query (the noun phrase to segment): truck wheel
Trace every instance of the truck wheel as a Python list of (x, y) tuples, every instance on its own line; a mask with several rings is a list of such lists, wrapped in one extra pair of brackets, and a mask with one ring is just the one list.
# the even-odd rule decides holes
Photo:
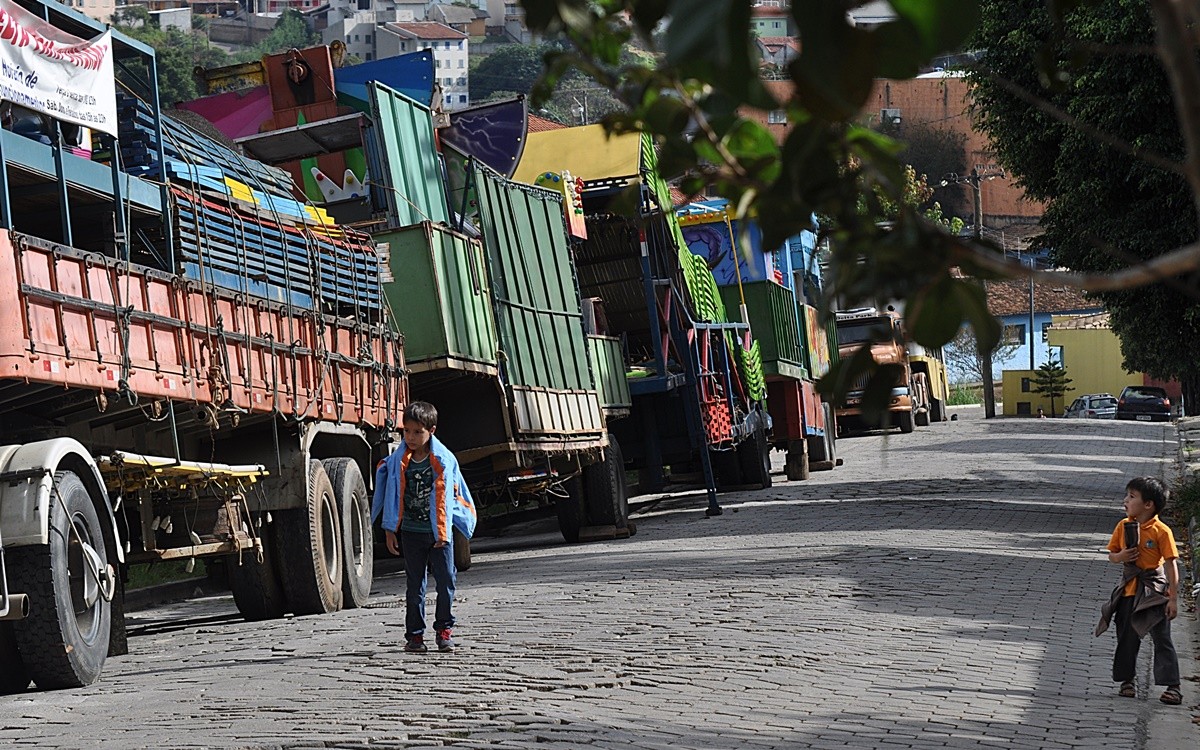
[(281, 618), (288, 610), (286, 597), (280, 582), (275, 561), (274, 543), (267, 527), (261, 530), (260, 541), (263, 547), (263, 562), (259, 564), (254, 550), (243, 550), (240, 565), (236, 554), (225, 557), (225, 566), (235, 604), (244, 618), (252, 622)]
[(910, 410), (897, 414), (897, 423), (901, 432), (905, 434), (912, 433), (914, 430), (914, 415)]
[(24, 691), (28, 686), (31, 680), (28, 672), (19, 654), (14, 636), (11, 622), (0, 622), (0, 695), (6, 695)]
[(723, 491), (743, 485), (745, 482), (742, 476), (736, 450), (717, 450), (709, 449), (709, 455), (717, 491)]
[(915, 425), (923, 427), (930, 425), (930, 414), (928, 410), (925, 411), (919, 412), (914, 415)]
[(931, 418), (933, 422), (942, 422), (946, 421), (946, 411), (944, 403), (942, 400), (934, 399), (931, 403)]
[(738, 445), (736, 451), (740, 470), (747, 484), (759, 489), (766, 489), (772, 487), (770, 445), (767, 439), (765, 425), (760, 421), (752, 435)]
[(601, 461), (583, 468), (584, 494), (587, 504), (588, 515), (593, 524), (601, 526), (612, 526), (619, 530), (627, 528), (628, 522), (628, 493), (625, 475), (623, 454), (615, 437), (609, 434), (609, 444)]
[(786, 478), (791, 481), (800, 481), (807, 480), (811, 477), (809, 458), (806, 440), (789, 441), (785, 470)]
[(370, 515), (370, 502), (361, 472), (356, 462), (349, 458), (337, 457), (322, 460), (323, 465), (333, 488), (340, 510), (343, 570), (343, 605), (347, 608), (363, 607), (368, 601), (373, 580), (374, 549)]
[(109, 650), (111, 607), (102, 595), (95, 568), (106, 569), (108, 562), (99, 518), (87, 488), (73, 471), (61, 471), (55, 474), (50, 499), (50, 544), (15, 548), (8, 552), (10, 585), (15, 591), (27, 593), (30, 601), (30, 616), (12, 624), (18, 650), (32, 680), (42, 689), (81, 687), (95, 682), (99, 677)]
[(452, 530), (453, 536), (453, 551), (455, 567), (457, 571), (464, 571), (469, 570), (472, 564), (470, 540), (456, 528)]
[(314, 459), (309, 462), (308, 487), (305, 508), (274, 511), (282, 585), (290, 607), (296, 615), (319, 614), (337, 611), (342, 607), (342, 541), (340, 531), (338, 504), (332, 485), (321, 462)]
[(583, 484), (581, 478), (575, 477), (563, 483), (562, 488), (565, 492), (565, 496), (556, 497), (555, 504), (559, 529), (567, 543), (578, 543), (580, 536), (580, 530), (584, 524), (583, 513)]

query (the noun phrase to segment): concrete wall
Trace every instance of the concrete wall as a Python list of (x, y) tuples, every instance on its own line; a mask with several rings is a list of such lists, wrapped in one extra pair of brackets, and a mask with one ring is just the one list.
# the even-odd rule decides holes
[[(1143, 373), (1128, 373), (1123, 369), (1119, 338), (1110, 330), (1102, 328), (1052, 330), (1048, 332), (1049, 343), (1053, 346), (1061, 346), (1062, 363), (1073, 383), (1075, 396), (1093, 393), (1107, 393), (1118, 395), (1125, 386), (1144, 384)], [(1062, 319), (1056, 316), (1056, 322)]]
[(1042, 407), (1047, 418), (1053, 414), (1060, 416), (1066, 407), (1079, 395), (1088, 391), (1069, 390), (1064, 397), (1055, 399), (1053, 412), (1049, 397), (1032, 392), (1035, 373), (1029, 370), (1005, 370), (1002, 374), (1003, 416), (1036, 416), (1038, 408)]
[[(966, 136), (967, 173), (974, 165), (991, 166), (995, 164), (990, 143), (984, 134), (976, 130), (968, 111), (969, 100), (966, 79), (946, 73), (923, 76), (915, 79), (899, 81), (879, 80), (863, 115), (871, 122), (878, 123), (884, 108), (899, 109), (901, 113), (899, 136), (903, 140), (905, 127), (920, 124), (951, 130)], [(1043, 204), (1025, 199), (1023, 190), (1009, 178), (982, 181), (981, 192), (985, 226), (996, 227), (1009, 223), (1029, 222), (1042, 215), (1044, 208)], [(960, 186), (966, 193), (966, 205), (971, 206), (972, 199), (970, 186)], [(942, 175), (928, 175), (930, 184), (935, 185)]]

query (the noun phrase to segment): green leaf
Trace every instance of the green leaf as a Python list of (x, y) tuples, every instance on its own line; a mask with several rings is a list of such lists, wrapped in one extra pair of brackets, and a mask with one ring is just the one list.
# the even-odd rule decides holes
[(916, 342), (931, 348), (939, 348), (950, 342), (959, 331), (965, 314), (959, 288), (964, 282), (945, 276), (931, 287), (915, 294), (906, 306), (906, 325), (910, 334)]
[(911, 27), (916, 34), (922, 51), (929, 59), (941, 53), (959, 50), (980, 22), (980, 11), (979, 0), (889, 0), (899, 19), (897, 22)]

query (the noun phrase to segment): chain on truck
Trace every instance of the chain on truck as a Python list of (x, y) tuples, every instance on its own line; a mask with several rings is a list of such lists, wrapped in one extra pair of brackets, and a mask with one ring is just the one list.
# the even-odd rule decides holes
[[(103, 58), (91, 91), (110, 90), (112, 109), (93, 130), (6, 102), (0, 141), (0, 586), (0, 692), (86, 685), (98, 679), (107, 656), (126, 651), (122, 593), (129, 564), (203, 558), (222, 560), (239, 610), (250, 620), (333, 611), (363, 604), (371, 586), (373, 553), (367, 484), (407, 401), (402, 342), (387, 317), (371, 238), (335, 224), (322, 210), (293, 200), (289, 174), (242, 156), (159, 112), (153, 50), (49, 0), (5, 0), (0, 9), (27, 31), (61, 43), (98, 39), (92, 51)], [(79, 72), (57, 83), (68, 90), (79, 83)], [(26, 54), (3, 40), (0, 55)], [(54, 92), (54, 71), (38, 72)]]

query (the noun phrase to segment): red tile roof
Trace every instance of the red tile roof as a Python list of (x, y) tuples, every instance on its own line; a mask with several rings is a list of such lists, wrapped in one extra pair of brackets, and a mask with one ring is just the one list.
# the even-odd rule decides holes
[(454, 40), (465, 39), (468, 35), (443, 24), (435, 22), (391, 22), (386, 25), (393, 30), (404, 32), (413, 37), (423, 40)]
[[(1051, 313), (1086, 312), (1099, 311), (1103, 308), (1099, 302), (1086, 298), (1080, 290), (1070, 287), (1053, 285), (1041, 283), (1034, 286), (1034, 303), (1036, 312)], [(993, 315), (999, 316), (1014, 315), (1029, 312), (1029, 282), (1025, 280), (987, 281), (988, 306)]]
[(758, 42), (767, 47), (789, 47), (799, 52), (799, 41), (792, 37), (759, 37)]
[(566, 128), (567, 126), (552, 120), (530, 113), (528, 116), (527, 131), (531, 133), (542, 132)]

